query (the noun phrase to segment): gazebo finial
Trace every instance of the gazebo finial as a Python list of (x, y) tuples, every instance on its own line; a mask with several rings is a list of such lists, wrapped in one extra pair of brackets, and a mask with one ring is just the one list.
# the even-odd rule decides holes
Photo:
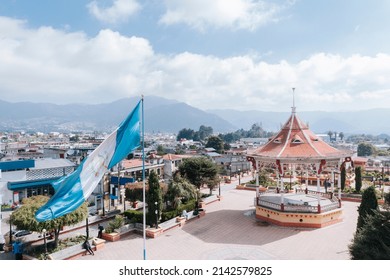
[(292, 113), (296, 113), (295, 100), (295, 88), (294, 87), (292, 88), (293, 92), (293, 100)]

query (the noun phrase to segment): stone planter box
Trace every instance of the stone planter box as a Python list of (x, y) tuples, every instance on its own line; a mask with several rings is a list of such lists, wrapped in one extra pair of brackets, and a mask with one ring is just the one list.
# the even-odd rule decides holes
[(102, 235), (102, 239), (112, 242), (114, 242), (120, 240), (120, 233), (116, 232), (108, 233), (103, 232)]
[(92, 245), (96, 246), (95, 247), (95, 250), (99, 250), (103, 248), (106, 241), (106, 240), (99, 238), (93, 238), (92, 241)]
[(150, 228), (146, 229), (146, 236), (151, 238), (155, 238), (163, 233), (163, 229), (159, 227), (158, 229), (152, 228)]

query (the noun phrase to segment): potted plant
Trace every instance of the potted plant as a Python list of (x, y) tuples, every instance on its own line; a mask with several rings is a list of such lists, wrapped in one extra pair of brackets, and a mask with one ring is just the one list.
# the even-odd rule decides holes
[(108, 241), (116, 241), (120, 239), (120, 234), (121, 233), (114, 231), (124, 225), (124, 220), (123, 216), (119, 215), (116, 215), (114, 219), (111, 221), (110, 221), (108, 225), (102, 233), (102, 239), (104, 239)]

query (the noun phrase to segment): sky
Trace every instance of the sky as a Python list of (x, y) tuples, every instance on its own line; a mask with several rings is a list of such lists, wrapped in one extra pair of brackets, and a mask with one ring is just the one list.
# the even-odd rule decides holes
[(298, 111), (346, 111), (390, 107), (390, 1), (336, 0), (142, 0), (1, 0), (0, 5), (0, 99), (9, 102), (48, 102), (58, 104), (83, 103), (95, 104), (112, 102), (122, 98), (145, 95), (154, 95), (176, 100), (201, 109), (223, 109), (277, 111), (290, 111), (295, 87), (295, 103)]

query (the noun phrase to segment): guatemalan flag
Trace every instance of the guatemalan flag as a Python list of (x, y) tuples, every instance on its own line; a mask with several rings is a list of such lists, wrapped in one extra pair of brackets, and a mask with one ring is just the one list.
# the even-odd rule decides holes
[(36, 220), (41, 222), (57, 218), (74, 211), (88, 198), (104, 175), (104, 173), (114, 166), (140, 145), (140, 114), (141, 100), (129, 115), (109, 137), (102, 142), (79, 166), (75, 171), (67, 175), (52, 183), (55, 193), (46, 204), (41, 207), (35, 214)]

